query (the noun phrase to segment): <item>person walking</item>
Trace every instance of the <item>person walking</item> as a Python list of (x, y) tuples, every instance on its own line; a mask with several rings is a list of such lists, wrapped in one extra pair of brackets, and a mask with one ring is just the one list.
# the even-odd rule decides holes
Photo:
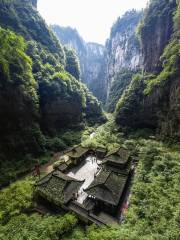
[(38, 160), (37, 163), (35, 165), (35, 176), (38, 176), (40, 179), (40, 165)]

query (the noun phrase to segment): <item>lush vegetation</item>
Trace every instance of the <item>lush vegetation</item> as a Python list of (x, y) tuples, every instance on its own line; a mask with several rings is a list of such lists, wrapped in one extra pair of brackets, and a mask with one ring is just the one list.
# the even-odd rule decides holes
[(126, 129), (126, 127), (131, 128), (146, 128), (155, 129), (157, 125), (157, 117), (155, 116), (151, 116), (152, 110), (151, 112), (151, 108), (145, 108), (143, 104), (144, 94), (145, 85), (146, 81), (148, 81), (155, 75), (150, 75), (144, 76), (140, 74), (136, 74), (138, 75), (134, 75), (132, 80), (128, 87), (123, 93), (123, 94), (118, 102), (116, 106), (115, 117), (116, 115), (116, 121), (121, 127)]
[(78, 57), (75, 51), (76, 50), (71, 49), (67, 47), (64, 47), (66, 59), (66, 63), (65, 68), (67, 72), (68, 72), (78, 80), (80, 79), (80, 65)]
[(9, 187), (4, 189), (5, 190), (1, 190), (0, 199), (0, 224), (4, 225), (4, 224), (8, 223), (11, 218), (19, 215), (23, 212), (25, 212), (32, 207), (33, 207), (32, 198), (33, 200), (33, 184), (36, 182), (32, 179), (30, 178), (25, 180), (19, 181), (10, 185)]
[(55, 58), (62, 64), (66, 63), (65, 62), (65, 58), (63, 50), (63, 48), (59, 43), (59, 42), (54, 35), (47, 26), (45, 22), (38, 13), (36, 9), (32, 8), (32, 4), (30, 3), (33, 1), (21, 0), (0, 0), (0, 24), (3, 28), (7, 28), (21, 35), (27, 40), (33, 40), (41, 44), (45, 49), (51, 53), (55, 54)]
[(115, 75), (114, 80), (110, 89), (109, 95), (108, 97), (107, 108), (108, 112), (114, 112), (116, 105), (118, 101), (121, 97), (124, 91), (128, 86), (130, 83), (132, 79), (133, 74), (135, 74), (135, 73), (129, 70), (125, 71), (125, 70)]
[(147, 82), (147, 87), (146, 85), (145, 93), (148, 94), (156, 87), (158, 86), (162, 86), (166, 84), (168, 80), (172, 81), (170, 80), (177, 78), (179, 74), (180, 54), (180, 40), (179, 42), (180, 33), (179, 29), (180, 23), (180, 19), (179, 15), (180, 9), (180, 4), (178, 0), (177, 2), (178, 6), (177, 7), (174, 18), (174, 33), (169, 44), (168, 44), (164, 50), (163, 54), (160, 59), (163, 66), (163, 70), (155, 78), (150, 81)]
[(123, 32), (128, 29), (126, 28), (129, 27), (129, 23), (132, 22), (133, 22), (134, 25), (137, 25), (139, 22), (142, 15), (142, 12), (138, 12), (134, 9), (130, 11), (127, 11), (123, 16), (118, 18), (118, 20), (114, 24), (111, 30), (111, 37), (116, 36), (114, 35), (118, 32)]
[(161, 239), (159, 240), (179, 239), (180, 209), (179, 175), (180, 167), (180, 154), (178, 146), (169, 146), (151, 139), (147, 136), (146, 140), (140, 137), (140, 132), (128, 137), (128, 138), (119, 133), (112, 118), (110, 121), (96, 130), (96, 134), (93, 139), (84, 141), (84, 144), (90, 144), (98, 146), (105, 146), (109, 149), (122, 145), (124, 145), (128, 148), (135, 151), (134, 153), (138, 156), (138, 164), (133, 182), (132, 193), (130, 199), (130, 206), (125, 218), (125, 220), (121, 226), (103, 227), (79, 225), (76, 217), (72, 215), (49, 215), (41, 216), (32, 212), (35, 205), (33, 198), (33, 184), (35, 179), (31, 178), (16, 182), (9, 187), (1, 191), (0, 198), (0, 239), (14, 240), (17, 239), (45, 239), (49, 240), (55, 239), (59, 240), (78, 239), (92, 240), (93, 239), (103, 239), (108, 240), (113, 239), (122, 240), (126, 239), (129, 240), (133, 239), (142, 240), (152, 240)]
[(154, 140), (150, 140), (151, 136), (146, 135), (146, 139), (138, 136), (144, 136), (144, 132), (140, 131), (128, 137), (128, 139), (118, 132), (115, 124), (112, 119), (110, 122), (98, 128), (94, 139), (85, 141), (84, 144), (91, 144), (97, 146), (106, 146), (109, 150), (114, 147), (124, 145), (128, 148), (135, 150), (135, 154), (138, 154), (138, 166), (136, 170), (136, 174), (133, 182), (132, 193), (130, 200), (130, 208), (122, 225), (118, 227), (102, 228), (92, 226), (85, 229), (76, 228), (66, 239), (104, 239), (131, 240), (138, 239), (151, 240), (160, 239), (164, 240), (175, 239), (179, 239), (180, 236), (178, 231), (180, 222), (179, 215), (180, 207), (179, 186), (180, 157), (179, 146), (169, 147), (164, 144)]
[[(38, 105), (37, 84), (32, 73), (32, 62), (25, 52), (26, 48), (26, 45), (22, 37), (20, 37), (8, 30), (4, 30), (0, 27), (0, 43), (1, 47), (0, 52), (0, 72), (1, 76), (0, 85), (0, 134), (0, 148), (1, 154), (0, 158), (3, 159), (7, 156), (12, 159), (16, 155), (20, 156), (23, 154), (39, 152), (41, 151), (41, 144), (42, 138), (38, 123)], [(22, 153), (22, 149), (24, 149), (24, 153)]]
[[(114, 108), (116, 101), (120, 98), (116, 106), (115, 119), (109, 114), (109, 121), (100, 127), (94, 125), (105, 120), (100, 104), (97, 100), (79, 80), (79, 70), (78, 61), (73, 52), (62, 47), (32, 6), (24, 0), (0, 0), (0, 30), (0, 160), (0, 188), (10, 185), (0, 191), (0, 239), (5, 240), (64, 240), (75, 239), (96, 240), (158, 240), (180, 240), (180, 192), (179, 188), (180, 154), (179, 145), (169, 145), (156, 141), (154, 136), (144, 128), (156, 129), (159, 123), (159, 115), (161, 121), (165, 118), (163, 114), (168, 111), (169, 102), (166, 102), (170, 95), (175, 103), (175, 114), (171, 114), (171, 119), (179, 113), (178, 86), (174, 82), (178, 83), (179, 69), (179, 37), (180, 15), (180, 1), (177, 0), (177, 10), (174, 15), (174, 32), (161, 58), (162, 68), (158, 74), (137, 74), (130, 81), (132, 73), (122, 73), (118, 75), (110, 93), (113, 97), (110, 103), (110, 107)], [(37, 205), (33, 194), (36, 178), (22, 176), (34, 167), (35, 162), (46, 163), (51, 159), (53, 153), (64, 149), (81, 141), (83, 146), (105, 147), (110, 151), (116, 147), (123, 146), (133, 151), (138, 160), (138, 165), (134, 176), (129, 209), (121, 226), (102, 227), (81, 225), (77, 217), (71, 214), (53, 214), (46, 210), (44, 215), (37, 214), (34, 210)], [(159, 0), (152, 0), (149, 9), (156, 7)], [(133, 128), (133, 133), (122, 131), (127, 125)], [(91, 132), (95, 132), (95, 136), (91, 140), (88, 136)], [(179, 123), (178, 118), (173, 121), (177, 129)], [(176, 95), (169, 94), (170, 89), (175, 89)], [(83, 132), (87, 123), (93, 125)], [(10, 183), (19, 177), (23, 177), (18, 182)], [(146, 29), (147, 24), (146, 20), (141, 27)], [(111, 33), (118, 27), (124, 26), (115, 25)], [(135, 132), (136, 126), (142, 129)], [(170, 127), (172, 132), (173, 126), (172, 121)], [(162, 1), (162, 7), (166, 1)]]
[(91, 140), (89, 137), (84, 134), (82, 137), (82, 145), (86, 147), (104, 147), (108, 149), (109, 151), (113, 148), (115, 148), (121, 145), (124, 139), (123, 137), (123, 133), (119, 133), (117, 127), (114, 122), (114, 118), (110, 115), (108, 117), (109, 119), (107, 123), (97, 128), (91, 129), (92, 132), (95, 132), (95, 136)]
[(33, 201), (33, 192), (35, 180), (34, 178), (27, 178), (27, 179), (14, 183), (9, 187), (1, 191), (0, 198), (0, 239), (7, 240), (21, 240), (25, 239), (30, 240), (30, 239), (37, 240), (35, 239), (52, 240), (58, 240), (62, 239), (62, 235), (66, 233), (71, 231), (77, 223), (77, 219), (75, 216), (68, 214), (64, 215), (56, 215), (54, 216), (46, 214), (45, 217), (33, 212), (33, 208), (35, 207), (35, 203)]
[(31, 239), (36, 240), (58, 240), (62, 239), (62, 235), (66, 233), (71, 231), (73, 229), (77, 222), (77, 218), (72, 215), (68, 214), (62, 217), (63, 216), (52, 216), (42, 217), (37, 214), (32, 214), (34, 215), (29, 216), (22, 214), (18, 216), (13, 218), (12, 218), (8, 224), (4, 226), (0, 226), (0, 239), (13, 240), (17, 240), (15, 239), (22, 240), (26, 239), (29, 240)]
[[(0, 26), (4, 27), (0, 29), (0, 73), (1, 77), (0, 82), (0, 165), (0, 175), (1, 180), (0, 187), (8, 183), (25, 172), (33, 167), (36, 158), (47, 153), (47, 151), (62, 150), (71, 144), (77, 143), (79, 138), (70, 135), (76, 135), (77, 129), (82, 130), (86, 124), (92, 123), (96, 121), (100, 122), (105, 120), (100, 104), (98, 101), (79, 80), (79, 62), (73, 51), (63, 48), (31, 3), (27, 1), (11, 0), (0, 0)], [(65, 131), (69, 131), (69, 138), (63, 138)], [(74, 143), (71, 139), (75, 139)], [(6, 28), (11, 30), (4, 30)]]

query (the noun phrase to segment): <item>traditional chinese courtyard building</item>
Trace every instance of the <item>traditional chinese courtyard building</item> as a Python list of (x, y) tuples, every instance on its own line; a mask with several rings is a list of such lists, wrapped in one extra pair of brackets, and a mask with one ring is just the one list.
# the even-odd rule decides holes
[[(127, 187), (129, 183), (130, 176), (131, 154), (127, 149), (123, 148), (116, 149), (107, 154), (106, 153), (106, 149), (92, 149), (84, 148), (80, 146), (77, 146), (63, 154), (60, 158), (60, 164), (57, 165), (54, 171), (40, 180), (36, 186), (36, 193), (43, 198), (61, 208), (75, 212), (85, 220), (99, 224), (109, 225), (118, 222), (117, 216), (118, 216), (127, 191)], [(100, 157), (94, 161), (95, 156), (97, 157), (97, 151), (99, 151)], [(102, 160), (99, 158), (105, 156)]]

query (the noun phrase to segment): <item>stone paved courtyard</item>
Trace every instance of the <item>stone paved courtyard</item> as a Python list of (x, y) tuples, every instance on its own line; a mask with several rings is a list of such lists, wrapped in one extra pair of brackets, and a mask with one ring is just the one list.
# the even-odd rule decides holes
[(88, 195), (82, 190), (85, 189), (93, 182), (95, 174), (96, 175), (100, 171), (100, 167), (97, 165), (102, 161), (97, 160), (96, 162), (96, 158), (92, 156), (88, 156), (82, 163), (75, 167), (70, 170), (67, 174), (69, 176), (79, 180), (85, 180), (84, 184), (83, 184), (79, 190), (78, 195), (77, 202), (81, 204), (83, 204), (84, 201)]

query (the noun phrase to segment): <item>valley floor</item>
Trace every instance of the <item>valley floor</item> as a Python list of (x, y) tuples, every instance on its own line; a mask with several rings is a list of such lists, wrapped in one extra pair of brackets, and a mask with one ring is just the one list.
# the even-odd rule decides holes
[(33, 185), (37, 178), (33, 177), (27, 177), (26, 179), (15, 182), (5, 189), (0, 192), (0, 240), (61, 240), (80, 239), (90, 240), (94, 239), (101, 240), (122, 240), (176, 240), (180, 239), (179, 229), (180, 227), (180, 191), (179, 184), (180, 162), (180, 155), (179, 146), (174, 145), (170, 147), (161, 142), (140, 136), (125, 138), (122, 133), (118, 133), (112, 120), (97, 129), (96, 134), (93, 139), (85, 138), (83, 142), (84, 146), (94, 146), (98, 144), (100, 146), (105, 146), (110, 150), (115, 146), (119, 146), (123, 145), (130, 149), (134, 150), (137, 155), (139, 160), (133, 184), (130, 200), (130, 208), (126, 214), (124, 222), (120, 226), (104, 227), (98, 227), (94, 225), (86, 226), (75, 216), (71, 214), (40, 215), (31, 211), (36, 206), (33, 197)]

